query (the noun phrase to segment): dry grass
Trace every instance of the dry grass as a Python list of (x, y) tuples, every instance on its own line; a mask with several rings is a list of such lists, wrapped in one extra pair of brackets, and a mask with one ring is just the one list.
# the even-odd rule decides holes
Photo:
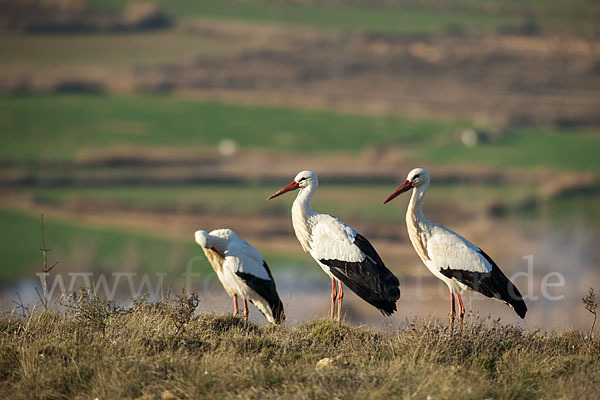
[[(241, 319), (229, 315), (191, 314), (196, 304), (193, 297), (183, 296), (161, 303), (137, 302), (129, 309), (120, 309), (94, 298), (80, 296), (70, 302), (66, 312), (48, 311), (24, 318), (10, 316), (0, 317), (0, 397), (16, 399), (107, 398), (360, 398), (496, 398), (595, 398), (600, 380), (600, 348), (598, 339), (586, 337), (579, 331), (546, 334), (526, 333), (514, 327), (503, 327), (492, 321), (479, 320), (465, 326), (464, 332), (449, 340), (444, 325), (439, 322), (418, 320), (407, 322), (401, 330), (392, 332), (376, 332), (364, 327), (340, 326), (321, 319), (290, 327), (244, 325)], [(316, 367), (319, 360), (327, 357), (332, 359)]]

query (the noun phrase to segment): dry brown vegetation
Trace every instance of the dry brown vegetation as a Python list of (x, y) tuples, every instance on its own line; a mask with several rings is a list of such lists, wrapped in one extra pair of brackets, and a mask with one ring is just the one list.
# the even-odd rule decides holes
[(193, 297), (183, 295), (160, 303), (137, 301), (130, 309), (120, 309), (96, 298), (84, 294), (73, 297), (65, 312), (51, 311), (20, 317), (13, 315), (0, 317), (0, 396), (13, 399), (112, 398), (176, 399), (181, 398), (426, 398), (520, 399), (537, 398), (595, 398), (600, 380), (600, 344), (596, 337), (587, 337), (580, 331), (557, 333), (526, 333), (515, 327), (502, 326), (493, 320), (477, 320), (467, 324), (462, 332), (450, 338), (444, 324), (434, 320), (409, 320), (398, 331), (384, 332), (321, 320), (285, 327), (245, 325), (241, 319), (227, 315), (204, 314), (192, 315), (196, 303)]
[[(435, 34), (427, 35), (323, 32), (299, 28), (264, 26), (246, 23), (196, 19), (178, 23), (174, 28), (157, 36), (148, 43), (130, 42), (129, 36), (115, 45), (113, 37), (84, 39), (78, 49), (73, 40), (62, 45), (60, 37), (43, 43), (43, 48), (62, 52), (65, 47), (73, 54), (63, 60), (63, 66), (55, 60), (51, 71), (43, 63), (31, 62), (31, 55), (40, 46), (35, 38), (9, 38), (4, 45), (10, 57), (1, 68), (0, 89), (4, 92), (70, 91), (127, 93), (136, 92), (176, 93), (196, 98), (213, 98), (240, 102), (340, 109), (364, 112), (435, 117), (443, 116), (456, 117), (504, 126), (549, 125), (564, 127), (598, 125), (599, 48), (597, 38), (592, 36), (565, 34), (524, 35), (519, 33), (455, 34)], [(21, 48), (33, 48), (29, 55), (20, 57)], [(145, 53), (171, 55), (164, 59), (149, 56)], [(118, 69), (111, 60), (113, 53), (118, 54)], [(89, 55), (90, 42), (100, 51)], [(134, 48), (122, 49), (123, 43), (135, 43)]]
[(148, 29), (161, 29), (170, 25), (170, 21), (158, 7), (152, 4), (137, 2), (129, 2), (122, 15), (111, 13), (100, 13), (92, 9), (86, 0), (0, 0), (0, 6), (3, 11), (0, 21), (0, 31), (20, 31), (30, 33), (124, 32)]
[(599, 104), (595, 95), (600, 83), (597, 72), (600, 49), (595, 40), (579, 36), (532, 36), (516, 34), (445, 35), (318, 34), (314, 32), (255, 29), (238, 24), (235, 29), (207, 22), (195, 24), (194, 31), (207, 36), (229, 38), (242, 37), (265, 38), (263, 45), (233, 54), (209, 58), (200, 56), (194, 63), (178, 63), (140, 70), (137, 78), (148, 88), (179, 90), (238, 98), (253, 98), (269, 99), (276, 104), (282, 101), (297, 105), (341, 108), (382, 113), (399, 113), (426, 116), (456, 116), (513, 125), (552, 124), (563, 126), (596, 124), (595, 110)]

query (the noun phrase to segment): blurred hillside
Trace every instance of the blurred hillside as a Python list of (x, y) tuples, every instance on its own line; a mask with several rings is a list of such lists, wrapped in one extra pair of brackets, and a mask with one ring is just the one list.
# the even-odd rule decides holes
[[(189, 261), (199, 254), (191, 236), (195, 229), (233, 228), (259, 248), (272, 267), (280, 289), (296, 299), (311, 293), (298, 280), (313, 280), (315, 293), (325, 290), (328, 283), (296, 243), (288, 217), (292, 196), (268, 202), (264, 199), (304, 168), (317, 171), (322, 185), (314, 200), (315, 209), (342, 217), (371, 239), (390, 268), (404, 279), (409, 293), (401, 312), (447, 314), (444, 295), (419, 303), (409, 298), (415, 282), (423, 279), (428, 291), (436, 291), (437, 283), (423, 268), (405, 236), (403, 201), (384, 208), (379, 204), (416, 165), (429, 169), (434, 180), (424, 212), (481, 245), (510, 274), (525, 270), (524, 255), (536, 256), (535, 291), (547, 272), (560, 271), (567, 279), (562, 311), (548, 317), (549, 302), (533, 308), (531, 324), (578, 324), (583, 316), (570, 310), (590, 284), (600, 286), (599, 258), (600, 84), (600, 5), (595, 1), (449, 1), (429, 0), (233, 1), (0, 0), (0, 221), (6, 228), (0, 235), (0, 285), (8, 304), (16, 290), (32, 292), (39, 266), (39, 213), (45, 213), (52, 258), (61, 261), (55, 272), (91, 271), (97, 274), (123, 271), (164, 272), (172, 285), (178, 285)], [(365, 321), (370, 312), (349, 296), (353, 318)], [(474, 309), (503, 313), (486, 302), (478, 302)], [(203, 278), (212, 276), (207, 262), (196, 265)]]
[[(172, 1), (151, 3), (96, 1), (3, 1), (15, 11), (4, 15), (7, 32), (0, 44), (2, 54), (0, 90), (9, 93), (52, 92), (172, 93), (254, 103), (342, 109), (355, 111), (469, 119), (484, 124), (574, 127), (598, 124), (597, 101), (600, 46), (597, 23), (600, 9), (596, 2), (580, 2), (567, 8), (561, 1), (528, 4), (499, 2), (385, 2), (338, 1), (332, 2), (260, 1), (196, 2)], [(72, 33), (49, 37), (40, 33)], [(111, 32), (103, 37), (92, 33)], [(31, 34), (14, 35), (15, 30)]]

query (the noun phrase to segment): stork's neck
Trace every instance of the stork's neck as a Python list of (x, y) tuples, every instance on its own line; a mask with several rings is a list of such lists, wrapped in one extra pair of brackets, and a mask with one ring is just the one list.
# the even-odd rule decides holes
[(422, 207), (426, 191), (427, 191), (428, 185), (423, 185), (415, 188), (414, 189), (410, 199), (406, 217), (408, 222), (409, 218), (414, 221), (428, 221), (423, 214)]
[(316, 189), (316, 185), (311, 185), (304, 188), (301, 188), (292, 206), (292, 222), (295, 233), (304, 251), (309, 252), (311, 248), (311, 242), (312, 226), (310, 222), (311, 217), (317, 214), (311, 207), (310, 201)]
[(409, 237), (418, 255), (425, 261), (430, 259), (427, 253), (427, 241), (430, 235), (430, 231), (432, 224), (424, 215), (422, 210), (422, 206), (428, 186), (427, 184), (414, 188), (407, 211), (406, 217), (406, 221)]
[(214, 271), (218, 274), (222, 272), (222, 268), (224, 261), (224, 255), (226, 248), (226, 243), (222, 238), (215, 236), (209, 235), (207, 243), (207, 247), (202, 247), (205, 254)]

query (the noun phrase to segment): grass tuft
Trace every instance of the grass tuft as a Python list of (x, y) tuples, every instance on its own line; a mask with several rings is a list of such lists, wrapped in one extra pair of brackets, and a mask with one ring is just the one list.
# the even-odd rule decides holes
[(0, 317), (0, 397), (21, 398), (271, 398), (275, 397), (314, 398), (346, 397), (351, 398), (427, 397), (440, 398), (594, 398), (600, 379), (600, 344), (596, 338), (582, 335), (580, 331), (541, 334), (524, 332), (517, 327), (500, 325), (497, 321), (478, 319), (465, 324), (463, 331), (450, 338), (443, 323), (436, 320), (410, 320), (401, 329), (391, 332), (376, 332), (367, 328), (316, 320), (290, 327), (259, 326), (244, 323), (241, 318), (226, 315), (189, 313), (198, 304), (193, 296), (183, 295), (163, 302), (136, 301), (129, 309), (118, 309), (91, 297), (79, 298), (75, 308), (67, 308), (66, 312), (46, 311), (23, 318), (15, 315)]

